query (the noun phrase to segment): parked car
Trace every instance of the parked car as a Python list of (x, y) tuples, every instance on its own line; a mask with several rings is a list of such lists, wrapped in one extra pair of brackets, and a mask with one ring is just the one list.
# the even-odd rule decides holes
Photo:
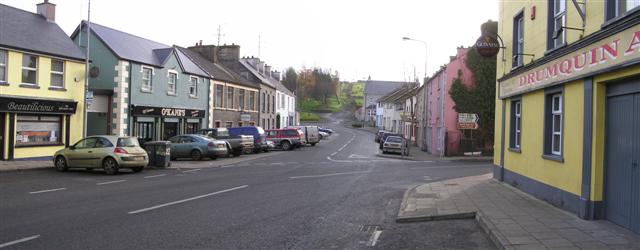
[(402, 144), (404, 143), (404, 139), (402, 137), (396, 136), (388, 136), (385, 140), (383, 144), (382, 153), (385, 154), (389, 152), (402, 153)]
[(228, 147), (226, 142), (201, 135), (193, 134), (187, 134), (183, 135), (180, 135), (169, 138), (171, 144), (170, 155), (171, 159), (182, 158), (190, 158), (195, 161), (199, 160), (204, 157), (208, 157), (212, 159), (219, 157), (225, 156), (229, 154)]
[(380, 139), (383, 133), (389, 133), (388, 131), (380, 130), (377, 132), (376, 132), (374, 141), (377, 143), (380, 143)]
[(285, 128), (295, 128), (301, 130), (304, 134), (304, 143), (313, 146), (320, 142), (320, 138), (319, 133), (318, 126), (290, 126)]
[(254, 140), (251, 136), (245, 135), (240, 135), (232, 136), (227, 128), (211, 128), (207, 129), (201, 129), (198, 133), (217, 140), (222, 140), (227, 142), (229, 146), (230, 153), (235, 156), (239, 156), (244, 152), (248, 152), (253, 150), (254, 144)]
[(328, 133), (330, 135), (334, 133), (334, 131), (333, 130), (328, 128), (318, 127), (318, 130), (322, 132)]
[(331, 134), (321, 131), (318, 132), (318, 133), (321, 140), (323, 139), (327, 139), (330, 135)]
[(267, 144), (266, 135), (264, 129), (260, 127), (256, 126), (247, 126), (243, 127), (228, 128), (230, 136), (238, 136), (242, 135), (253, 136), (253, 152), (255, 153), (264, 152), (268, 152), (269, 148)]
[(302, 146), (304, 138), (304, 134), (301, 130), (294, 128), (286, 128), (283, 129), (266, 130), (267, 139), (273, 142), (275, 146), (284, 150), (293, 150), (294, 148)]
[(101, 168), (108, 174), (116, 174), (122, 168), (129, 168), (135, 172), (141, 172), (148, 163), (148, 156), (146, 151), (140, 145), (136, 137), (103, 135), (104, 136), (92, 136), (82, 139), (73, 145), (58, 151), (54, 155), (54, 165), (57, 170), (61, 171), (65, 171), (69, 168), (84, 168), (88, 169)]
[(389, 132), (383, 132), (380, 137), (379, 144), (379, 149), (383, 150), (383, 145), (386, 140), (386, 138), (390, 136), (394, 136), (403, 137), (403, 135), (401, 134)]

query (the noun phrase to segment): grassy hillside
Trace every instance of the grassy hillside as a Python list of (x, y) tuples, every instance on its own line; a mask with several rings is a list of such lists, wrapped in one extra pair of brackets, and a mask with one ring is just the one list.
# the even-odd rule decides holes
[(327, 98), (327, 104), (323, 103), (322, 100), (314, 99), (311, 98), (300, 101), (300, 109), (304, 114), (301, 113), (301, 121), (304, 118), (315, 119), (311, 113), (324, 113), (346, 111), (353, 111), (362, 106), (363, 100), (364, 83), (359, 82), (357, 83), (352, 83), (342, 82), (338, 87), (338, 96), (331, 96)]

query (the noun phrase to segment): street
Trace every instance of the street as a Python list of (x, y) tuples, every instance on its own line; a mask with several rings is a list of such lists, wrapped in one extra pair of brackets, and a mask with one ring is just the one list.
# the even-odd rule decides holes
[(308, 147), (289, 152), (275, 151), (256, 159), (244, 156), (247, 160), (212, 166), (210, 161), (189, 162), (183, 161), (174, 162), (174, 166), (186, 166), (182, 168), (160, 169), (149, 168), (140, 173), (124, 171), (120, 175), (109, 176), (100, 171), (72, 170), (64, 173), (49, 169), (4, 172), (0, 173), (0, 246), (18, 249), (296, 249), (434, 248), (483, 249), (495, 248), (474, 220), (443, 221), (420, 223), (398, 224), (395, 220), (404, 192), (413, 186), (439, 180), (490, 173), (490, 164), (482, 162), (408, 161), (375, 157), (377, 150), (372, 134), (366, 131), (342, 127), (334, 123), (328, 125), (337, 131), (330, 138), (313, 147)]

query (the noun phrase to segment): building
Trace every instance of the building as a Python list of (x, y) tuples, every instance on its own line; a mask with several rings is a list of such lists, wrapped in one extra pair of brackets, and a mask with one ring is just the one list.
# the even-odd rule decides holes
[(372, 120), (373, 117), (377, 117), (379, 115), (370, 116), (366, 114), (366, 110), (372, 105), (376, 105), (377, 100), (388, 94), (397, 88), (406, 83), (407, 82), (383, 81), (379, 81), (370, 79), (364, 82), (365, 86), (363, 92), (363, 107), (362, 105), (363, 112), (363, 116), (360, 120), (364, 121), (365, 125), (374, 126), (377, 122)]
[(463, 137), (462, 131), (458, 129), (457, 124), (458, 114), (454, 108), (455, 104), (449, 93), (452, 85), (456, 78), (460, 78), (465, 85), (472, 86), (474, 82), (471, 71), (467, 68), (465, 64), (468, 48), (459, 47), (455, 56), (452, 56), (449, 63), (441, 67), (426, 83), (426, 90), (424, 91), (426, 103), (426, 131), (423, 135), (423, 139), (426, 143), (422, 147), (432, 154), (444, 156), (456, 155), (461, 154), (460, 149), (460, 142)]
[(412, 94), (416, 88), (415, 83), (409, 83), (400, 86), (391, 92), (377, 100), (376, 100), (379, 105), (383, 107), (383, 116), (382, 114), (383, 125), (382, 129), (388, 131), (405, 135), (406, 132), (406, 138), (409, 138), (409, 131), (406, 131), (409, 128), (405, 128), (405, 119), (410, 110), (407, 112), (405, 111), (406, 105), (408, 99), (413, 99)]
[(414, 86), (410, 91), (404, 94), (400, 100), (404, 100), (404, 109), (401, 115), (404, 127), (403, 132), (404, 130), (404, 137), (407, 138), (412, 145), (416, 145), (417, 125), (418, 125), (416, 117), (416, 113), (417, 99), (416, 95), (418, 91), (418, 87)]
[(495, 178), (508, 183), (537, 197), (586, 219), (605, 219), (640, 234), (640, 123), (640, 10), (636, 1), (613, 0), (587, 2), (578, 5), (567, 0), (550, 0), (542, 2), (500, 1), (499, 33), (506, 48), (497, 55), (497, 88), (495, 141), (494, 174)]
[(276, 87), (276, 128), (283, 128), (288, 126), (299, 125), (296, 122), (296, 96), (293, 92), (283, 85), (280, 81), (280, 72), (276, 71), (272, 71), (270, 75), (268, 75), (269, 78), (273, 83)]
[(52, 157), (55, 152), (80, 140), (83, 134), (85, 79), (86, 69), (85, 62), (86, 58), (84, 51), (72, 41), (55, 22), (56, 5), (46, 1), (37, 5), (37, 14), (0, 4), (0, 156), (0, 160)]
[[(222, 59), (237, 60), (240, 54), (228, 54), (225, 47), (209, 45), (203, 47), (200, 43), (198, 46), (180, 50), (199, 65), (202, 69), (208, 73), (211, 79), (210, 88), (209, 107), (210, 113), (208, 126), (213, 128), (226, 127), (254, 126), (258, 124), (259, 116), (258, 107), (259, 84), (251, 82), (225, 66), (220, 61), (219, 53), (223, 55)], [(239, 53), (239, 50), (233, 50), (229, 51)]]
[[(426, 112), (427, 108), (426, 103), (426, 84), (422, 84), (416, 91), (416, 100), (415, 115), (417, 126), (415, 137), (416, 139), (416, 144), (421, 150), (426, 151), (426, 135), (425, 137), (426, 129)], [(429, 80), (425, 78), (424, 82), (427, 82)]]
[[(88, 108), (88, 135), (102, 134), (129, 135), (138, 137), (140, 141), (165, 140), (178, 134), (193, 133), (207, 125), (209, 96), (209, 76), (184, 54), (178, 47), (166, 45), (91, 22), (90, 43), (90, 70), (89, 89), (93, 94), (93, 102)], [(70, 37), (78, 44), (86, 44), (88, 23), (83, 21)]]

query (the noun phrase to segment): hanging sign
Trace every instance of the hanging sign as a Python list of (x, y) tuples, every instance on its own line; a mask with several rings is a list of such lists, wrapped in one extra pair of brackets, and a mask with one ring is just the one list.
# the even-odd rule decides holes
[(495, 36), (486, 34), (478, 38), (475, 44), (476, 51), (482, 56), (485, 57), (493, 57), (497, 55), (501, 47), (499, 42)]

